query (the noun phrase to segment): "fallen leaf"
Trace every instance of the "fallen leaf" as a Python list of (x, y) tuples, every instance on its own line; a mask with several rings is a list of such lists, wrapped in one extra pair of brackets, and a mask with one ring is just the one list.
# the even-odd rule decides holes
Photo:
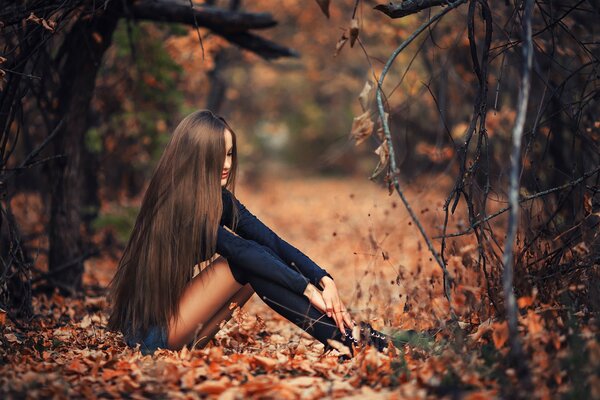
[(477, 329), (476, 332), (468, 336), (472, 338), (472, 340), (477, 341), (486, 333), (492, 330), (492, 320), (493, 319), (489, 318), (488, 319), (480, 324)]
[(102, 379), (105, 380), (110, 380), (116, 377), (123, 375), (123, 372), (112, 369), (104, 369), (102, 373)]
[(89, 315), (85, 315), (81, 322), (80, 323), (80, 327), (86, 329), (84, 328), (88, 328), (91, 324), (91, 319)]
[(334, 348), (336, 350), (342, 355), (350, 355), (352, 354), (349, 347), (340, 342), (336, 340), (331, 339), (327, 339), (328, 344)]
[(257, 362), (257, 364), (265, 368), (266, 369), (271, 369), (280, 363), (276, 360), (272, 358), (255, 355), (254, 358)]
[(208, 380), (195, 386), (194, 386), (193, 390), (200, 393), (209, 394), (219, 394), (223, 392), (228, 389), (230, 383), (223, 381), (214, 381)]
[(518, 308), (525, 308), (529, 306), (533, 303), (533, 297), (531, 296), (523, 296), (519, 298), (518, 298), (517, 302), (518, 306)]
[(301, 376), (303, 377), (298, 377), (287, 380), (287, 382), (286, 383), (290, 385), (304, 387), (308, 387), (316, 384), (323, 380), (322, 379), (317, 377)]
[(493, 326), (492, 338), (496, 348), (499, 349), (505, 344), (509, 337), (508, 326), (506, 321), (499, 323), (494, 323)]
[(88, 369), (87, 365), (83, 364), (79, 359), (74, 359), (66, 368), (67, 371), (81, 374), (86, 373)]
[(7, 333), (9, 334), (4, 334), (4, 338), (8, 341), (12, 343), (16, 343), (20, 344), (22, 343), (17, 337), (14, 333)]

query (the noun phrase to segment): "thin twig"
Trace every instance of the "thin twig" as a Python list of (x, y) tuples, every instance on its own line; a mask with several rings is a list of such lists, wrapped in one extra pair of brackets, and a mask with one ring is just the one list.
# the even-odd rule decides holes
[[(527, 202), (546, 195), (550, 194), (575, 186), (579, 184), (591, 176), (600, 172), (600, 167), (597, 167), (592, 170), (587, 172), (577, 179), (560, 186), (556, 187), (530, 195), (523, 197), (519, 200), (519, 203)], [(471, 233), (474, 228), (510, 210), (510, 205), (509, 207), (505, 207), (488, 216), (483, 219), (478, 221), (464, 231), (447, 234), (446, 235), (434, 236), (433, 239), (438, 239), (462, 236)]]
[(387, 61), (377, 82), (377, 88), (376, 95), (379, 114), (381, 119), (385, 137), (388, 145), (390, 163), (389, 167), (392, 177), (392, 182), (396, 190), (415, 224), (418, 228), (433, 256), (442, 269), (444, 278), (444, 290), (446, 298), (450, 301), (450, 285), (452, 279), (444, 263), (437, 252), (434, 248), (424, 229), (406, 198), (399, 184), (399, 170), (396, 164), (396, 159), (389, 126), (386, 118), (382, 99), (383, 83), (386, 75), (397, 56), (419, 35), (432, 24), (450, 11), (465, 3), (467, 0), (460, 0), (451, 4), (446, 8), (424, 23), (407, 38), (392, 54)]

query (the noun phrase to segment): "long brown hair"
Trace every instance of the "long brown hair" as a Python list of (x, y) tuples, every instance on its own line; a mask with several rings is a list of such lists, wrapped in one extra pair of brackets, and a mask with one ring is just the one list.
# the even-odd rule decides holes
[[(221, 176), (225, 159), (225, 128), (232, 134), (232, 161), (226, 186), (234, 194), (237, 165), (236, 135), (224, 119), (207, 110), (198, 110), (185, 117), (174, 130), (156, 166), (146, 191), (131, 235), (118, 265), (116, 273), (109, 285), (108, 300), (112, 306), (107, 329), (122, 331), (123, 335), (145, 333), (150, 326), (166, 327), (171, 318), (178, 316), (180, 298), (187, 284), (191, 281), (195, 265), (212, 257), (216, 251), (216, 236), (223, 208), (221, 192)], [(233, 226), (237, 225), (237, 209), (233, 206)]]

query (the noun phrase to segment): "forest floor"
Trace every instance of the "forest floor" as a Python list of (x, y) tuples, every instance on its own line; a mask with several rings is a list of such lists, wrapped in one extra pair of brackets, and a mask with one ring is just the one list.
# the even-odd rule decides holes
[[(476, 247), (466, 239), (451, 242), (447, 254), (450, 273), (461, 278), (451, 301), (461, 318), (457, 326), (447, 324), (450, 308), (442, 292), (441, 273), (396, 192), (389, 196), (386, 189), (363, 178), (308, 178), (282, 174), (254, 184), (239, 184), (235, 194), (254, 215), (332, 274), (341, 296), (355, 320), (369, 321), (375, 328), (394, 335), (394, 344), (386, 354), (369, 347), (350, 360), (339, 362), (337, 350), (323, 355), (323, 345), (269, 308), (256, 295), (227, 323), (205, 349), (161, 350), (146, 356), (125, 345), (121, 334), (105, 330), (108, 306), (103, 290), (115, 272), (116, 260), (107, 254), (85, 261), (86, 296), (76, 300), (58, 295), (34, 297), (35, 329), (23, 331), (5, 317), (0, 338), (0, 396), (4, 398), (38, 397), (133, 398), (281, 398), (285, 399), (335, 397), (370, 399), (381, 398), (460, 398), (471, 399), (504, 397), (518, 384), (515, 369), (506, 365), (508, 331), (504, 322), (494, 319), (480, 275), (471, 273)], [(566, 336), (547, 321), (557, 318), (550, 304), (539, 304), (533, 295), (519, 298), (520, 326), (528, 355), (535, 398), (577, 397), (578, 392), (600, 397), (600, 357), (597, 331), (592, 324), (574, 325), (573, 336)], [(443, 220), (442, 205), (451, 182), (442, 177), (412, 183), (406, 195), (431, 237), (439, 233)], [(449, 232), (463, 228), (465, 224), (456, 217), (449, 226)], [(36, 209), (25, 198), (14, 209)]]

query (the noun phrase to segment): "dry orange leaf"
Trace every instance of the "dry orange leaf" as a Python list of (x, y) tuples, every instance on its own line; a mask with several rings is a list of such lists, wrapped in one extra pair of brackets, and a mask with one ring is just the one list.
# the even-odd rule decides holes
[(193, 387), (194, 391), (201, 393), (210, 394), (219, 394), (223, 392), (228, 389), (229, 385), (223, 382), (219, 381), (212, 381), (208, 380)]
[(116, 370), (112, 369), (104, 369), (102, 373), (102, 379), (106, 381), (114, 378), (123, 375), (123, 372), (121, 371)]
[(66, 368), (67, 371), (82, 374), (88, 371), (88, 367), (78, 359), (74, 359)]
[(189, 369), (186, 373), (182, 375), (181, 380), (182, 386), (185, 388), (193, 388), (196, 380), (196, 374), (194, 369)]
[(543, 326), (542, 324), (541, 317), (536, 313), (532, 310), (529, 310), (524, 322), (530, 334), (535, 335), (543, 331)]
[(509, 337), (508, 326), (505, 320), (504, 322), (498, 322), (493, 324), (493, 328), (492, 337), (495, 347), (499, 350), (505, 344)]
[(268, 370), (273, 368), (279, 363), (277, 360), (267, 357), (257, 355), (253, 357), (257, 362), (257, 364), (263, 367)]
[(489, 318), (484, 321), (478, 326), (476, 332), (470, 335), (469, 335), (474, 341), (478, 341), (484, 335), (488, 332), (492, 330), (492, 320), (493, 319)]
[(517, 302), (519, 308), (524, 308), (530, 306), (533, 302), (533, 297), (529, 296), (523, 296), (518, 299)]

